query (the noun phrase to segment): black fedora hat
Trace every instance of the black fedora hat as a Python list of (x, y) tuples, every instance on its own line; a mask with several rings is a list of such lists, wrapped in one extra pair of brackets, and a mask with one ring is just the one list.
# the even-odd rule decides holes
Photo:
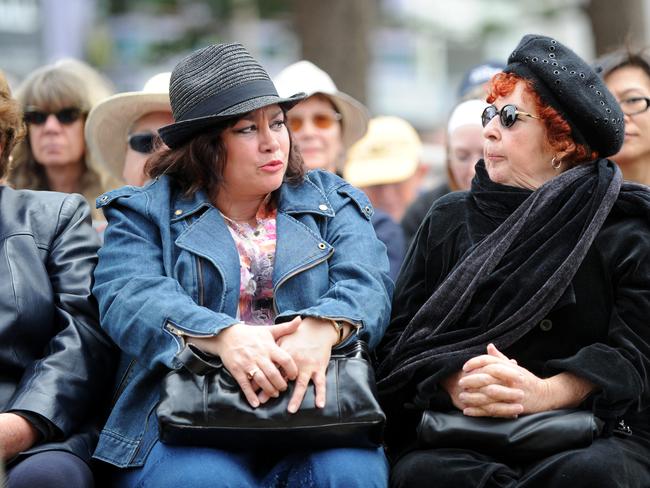
[(265, 69), (238, 43), (209, 45), (192, 53), (180, 61), (172, 72), (169, 89), (170, 102), (175, 123), (159, 128), (159, 133), (163, 141), (171, 148), (176, 148), (182, 145), (195, 135), (228, 119), (240, 116), (268, 105), (279, 104), (287, 110), (304, 98), (306, 94), (300, 93), (284, 99), (279, 96), (274, 85)]

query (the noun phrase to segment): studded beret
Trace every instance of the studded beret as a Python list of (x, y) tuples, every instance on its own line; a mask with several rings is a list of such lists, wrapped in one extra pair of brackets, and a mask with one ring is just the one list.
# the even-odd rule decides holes
[(581, 58), (571, 50), (559, 42), (549, 37), (538, 35), (525, 35), (511, 54), (504, 72), (509, 72), (531, 81), (536, 91), (543, 101), (559, 112), (572, 129), (572, 136), (575, 142), (585, 145), (598, 152), (600, 157), (606, 157), (617, 153), (623, 144), (624, 136), (624, 117), (619, 105), (595, 71)]

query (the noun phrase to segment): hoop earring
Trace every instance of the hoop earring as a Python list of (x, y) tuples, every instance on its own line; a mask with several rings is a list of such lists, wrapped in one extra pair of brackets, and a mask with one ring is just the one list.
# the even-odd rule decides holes
[(562, 161), (561, 160), (557, 160), (557, 158), (558, 157), (554, 156), (551, 161), (551, 165), (555, 170), (559, 170), (560, 169), (562, 165)]

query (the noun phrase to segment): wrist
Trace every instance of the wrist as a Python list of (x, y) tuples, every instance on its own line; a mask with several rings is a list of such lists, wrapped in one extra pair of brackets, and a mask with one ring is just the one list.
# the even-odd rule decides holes
[(333, 347), (338, 345), (344, 341), (346, 336), (345, 322), (330, 319), (329, 322), (334, 330), (335, 332), (335, 340), (332, 345)]
[(564, 372), (544, 380), (546, 387), (546, 397), (548, 406), (547, 410), (566, 408), (576, 408), (584, 401), (595, 388), (592, 383), (571, 373)]

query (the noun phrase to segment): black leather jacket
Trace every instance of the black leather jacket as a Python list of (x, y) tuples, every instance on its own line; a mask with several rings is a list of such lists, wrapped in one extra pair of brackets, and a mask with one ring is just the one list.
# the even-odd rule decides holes
[(5, 186), (0, 187), (0, 410), (24, 412), (35, 417), (41, 416), (46, 424), (51, 423), (54, 438), (36, 445), (25, 454), (54, 449), (70, 451), (86, 460), (90, 459), (96, 438), (94, 424), (100, 419), (106, 404), (104, 391), (109, 391), (114, 372), (114, 347), (99, 327), (97, 305), (91, 291), (99, 239), (90, 224), (89, 208), (81, 195), (23, 190), (17, 191)]

